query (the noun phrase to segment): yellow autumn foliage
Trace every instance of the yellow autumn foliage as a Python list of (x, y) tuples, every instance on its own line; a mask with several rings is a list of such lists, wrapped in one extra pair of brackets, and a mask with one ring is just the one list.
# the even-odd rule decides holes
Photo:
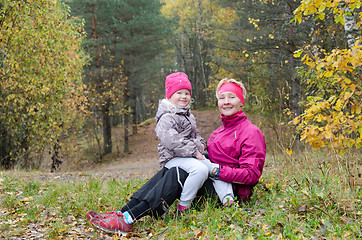
[[(301, 133), (301, 139), (317, 148), (328, 146), (341, 154), (350, 149), (355, 148), (360, 149), (362, 141), (361, 139), (362, 131), (361, 100), (362, 90), (361, 86), (362, 46), (360, 37), (357, 37), (354, 46), (347, 49), (336, 48), (329, 52), (323, 52), (323, 54), (313, 54), (309, 51), (308, 46), (295, 52), (294, 56), (301, 58), (302, 62), (307, 66), (310, 80), (320, 88), (324, 90), (324, 97), (318, 96), (308, 96), (304, 112), (292, 121), (297, 126)], [(301, 23), (303, 17), (327, 11), (334, 13), (336, 24), (344, 24), (343, 13), (340, 9), (340, 1), (336, 0), (329, 0), (325, 1), (317, 0), (312, 1), (303, 1), (295, 13), (295, 21)], [(361, 8), (361, 2), (352, 0), (348, 2), (348, 6), (351, 10)], [(357, 30), (361, 26), (362, 20), (362, 14), (356, 15), (356, 26)]]
[(6, 0), (1, 2), (0, 29), (0, 57), (1, 61), (0, 76), (0, 125), (11, 140), (10, 153), (14, 158), (23, 151), (30, 151), (43, 148), (47, 144), (52, 144), (77, 126), (83, 123), (80, 113), (85, 111), (86, 100), (82, 80), (82, 69), (86, 61), (86, 56), (81, 47), (83, 36), (82, 25), (74, 24), (68, 15), (69, 9), (58, 1), (38, 0), (23, 1), (19, 0)]

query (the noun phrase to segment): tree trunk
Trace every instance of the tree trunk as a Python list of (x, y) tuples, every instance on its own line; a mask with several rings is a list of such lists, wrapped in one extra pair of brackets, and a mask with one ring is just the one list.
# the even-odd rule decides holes
[(139, 124), (144, 121), (147, 120), (145, 106), (145, 104), (142, 104), (146, 102), (146, 100), (144, 98), (144, 94), (141, 94), (136, 97), (136, 98), (138, 109), (137, 114), (138, 112), (138, 118), (137, 123)]
[(110, 108), (110, 104), (109, 100), (106, 100), (106, 101), (102, 107), (102, 116), (103, 134), (103, 146), (104, 154), (107, 154), (112, 152), (112, 131), (110, 117), (109, 112)]
[[(107, 154), (112, 152), (111, 128), (110, 115), (109, 117), (110, 104), (109, 99), (102, 99), (101, 113), (103, 130), (103, 150), (104, 154)], [(101, 55), (100, 50), (98, 45), (96, 44), (97, 48), (96, 63), (96, 67), (99, 69), (97, 79), (97, 89), (99, 94), (102, 95), (103, 89), (102, 84), (103, 86), (103, 79), (101, 73)], [(92, 23), (93, 37), (96, 43), (98, 41), (97, 30), (96, 18), (95, 13), (94, 4), (91, 4), (91, 12), (93, 15), (92, 19)], [(99, 156), (103, 155), (101, 152)]]
[(134, 135), (138, 133), (138, 123), (139, 125), (138, 117), (139, 119), (138, 114), (137, 108), (135, 105), (135, 107), (132, 111), (132, 134)]
[[(205, 48), (206, 45), (204, 39), (201, 35), (204, 29), (197, 29), (197, 45), (199, 58), (200, 72), (200, 84), (201, 90), (199, 94), (200, 94), (200, 103), (199, 103), (201, 107), (205, 107), (209, 97), (208, 98), (208, 93), (209, 92), (205, 91), (208, 87), (208, 78), (207, 67), (205, 64), (204, 56), (207, 57), (207, 52)], [(198, 4), (199, 10), (199, 16), (202, 16), (203, 10), (202, 1), (199, 1), (199, 6)], [(197, 24), (196, 27), (204, 25), (203, 24), (201, 20), (200, 24)]]
[(13, 167), (13, 163), (12, 165), (10, 154), (12, 146), (11, 145), (11, 138), (6, 129), (0, 122), (0, 166), (3, 167), (5, 168), (3, 169), (9, 169)]
[(59, 143), (59, 140), (57, 139), (53, 146), (53, 148), (51, 152), (51, 157), (52, 161), (51, 168), (51, 172), (53, 172), (57, 170), (62, 163), (62, 157), (60, 155), (60, 151), (61, 147)]
[(349, 49), (355, 45), (356, 39), (358, 32), (356, 28), (356, 21), (352, 11), (351, 10), (346, 4), (345, 2), (341, 2), (340, 1), (339, 6), (344, 13), (347, 13), (343, 15), (345, 23), (344, 26), (344, 27)]
[[(107, 97), (104, 101), (104, 105), (102, 105), (102, 115), (103, 133), (103, 137), (104, 141), (103, 144), (104, 154), (107, 154), (112, 152), (112, 128), (110, 112), (111, 102), (110, 104), (110, 99)], [(113, 33), (115, 37), (113, 40), (113, 48), (111, 51), (113, 59), (111, 67), (111, 73), (109, 78), (110, 84), (114, 85), (113, 84), (113, 79), (116, 71), (115, 66), (116, 53), (117, 53), (116, 49), (117, 43), (117, 33), (116, 29), (113, 29)], [(108, 87), (105, 88), (108, 89)]]
[[(289, 62), (290, 66), (291, 88), (291, 108), (292, 112), (296, 114), (297, 116), (300, 115), (299, 98), (300, 100), (300, 81), (298, 77), (297, 78), (295, 68), (296, 66), (295, 61), (296, 61), (293, 55), (296, 50), (295, 39), (295, 35), (294, 28), (292, 24), (289, 24), (289, 33), (288, 40), (290, 48), (289, 49)], [(291, 2), (287, 2), (288, 4), (288, 12), (292, 17), (293, 15), (294, 10), (293, 3)]]
[(125, 72), (124, 80), (124, 82), (125, 80), (123, 93), (124, 97), (124, 111), (123, 115), (124, 121), (124, 151), (125, 153), (129, 153), (129, 112), (129, 105), (128, 107), (129, 95), (128, 91), (129, 87), (129, 73), (128, 75), (125, 69), (124, 74)]
[(139, 93), (137, 88), (133, 88), (132, 95), (131, 107), (132, 125), (132, 133), (133, 135), (137, 134), (138, 130), (138, 121), (139, 117), (138, 116), (137, 101), (137, 97)]
[(124, 117), (124, 151), (125, 153), (129, 153), (129, 131), (128, 127), (129, 123), (129, 109), (128, 111), (127, 106), (125, 106)]
[[(92, 21), (93, 39), (94, 37), (95, 42), (97, 42), (98, 38), (97, 33), (97, 29), (95, 13), (94, 4), (91, 4), (91, 13), (93, 14)], [(98, 53), (96, 57), (96, 66), (99, 67), (100, 67), (101, 62), (100, 61), (100, 56), (101, 58), (100, 51), (99, 47), (97, 47), (97, 53)]]
[[(271, 64), (271, 69), (270, 67), (271, 73), (270, 88), (272, 91), (272, 96), (277, 96), (277, 91), (279, 88), (279, 82), (277, 77), (277, 73), (279, 70), (278, 68), (277, 70), (278, 63), (277, 65), (278, 61), (277, 54), (273, 48), (270, 55), (271, 55), (270, 60), (271, 58), (271, 63), (277, 63), (275, 64)], [(281, 107), (280, 105), (279, 107)]]
[[(289, 56), (290, 71), (291, 83), (291, 111), (297, 116), (301, 115), (300, 105), (299, 107), (300, 95), (300, 79), (297, 75), (295, 70), (296, 66), (296, 60), (294, 57), (294, 52), (296, 51), (295, 36), (294, 28), (292, 24), (289, 24), (289, 31), (288, 42), (290, 43)], [(293, 4), (295, 3), (292, 1), (287, 1), (289, 15), (292, 17), (295, 9)], [(300, 141), (300, 135), (297, 133), (295, 137), (294, 146), (295, 144), (296, 149), (301, 149), (302, 145)]]

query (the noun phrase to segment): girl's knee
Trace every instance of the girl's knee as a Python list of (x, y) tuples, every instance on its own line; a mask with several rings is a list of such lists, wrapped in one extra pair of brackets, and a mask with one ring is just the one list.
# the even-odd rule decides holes
[(206, 180), (208, 177), (209, 176), (209, 172), (207, 166), (203, 164), (199, 165), (199, 166), (197, 170), (197, 174), (201, 177), (202, 177)]
[(208, 179), (209, 171), (206, 165), (199, 161), (195, 162), (193, 162), (192, 167), (190, 170), (189, 175), (198, 175), (198, 177), (204, 178), (206, 181), (207, 177)]

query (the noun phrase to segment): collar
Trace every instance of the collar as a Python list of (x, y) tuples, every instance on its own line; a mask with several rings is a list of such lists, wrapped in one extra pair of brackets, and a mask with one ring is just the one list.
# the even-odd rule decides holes
[(222, 114), (221, 113), (220, 117), (222, 121), (226, 120), (230, 120), (238, 117), (243, 114), (243, 112), (241, 109), (240, 111), (231, 116), (226, 116)]
[(227, 128), (231, 127), (231, 128), (235, 127), (241, 123), (239, 122), (246, 120), (247, 118), (244, 112), (240, 110), (240, 111), (235, 114), (232, 116), (227, 117), (222, 115), (220, 115), (222, 122), (223, 126)]

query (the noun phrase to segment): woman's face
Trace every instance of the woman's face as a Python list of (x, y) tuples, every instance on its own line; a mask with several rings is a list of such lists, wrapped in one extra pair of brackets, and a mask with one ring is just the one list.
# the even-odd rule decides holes
[(218, 103), (219, 111), (226, 117), (234, 115), (242, 109), (242, 104), (240, 100), (234, 93), (230, 92), (224, 92), (220, 94), (218, 98)]

